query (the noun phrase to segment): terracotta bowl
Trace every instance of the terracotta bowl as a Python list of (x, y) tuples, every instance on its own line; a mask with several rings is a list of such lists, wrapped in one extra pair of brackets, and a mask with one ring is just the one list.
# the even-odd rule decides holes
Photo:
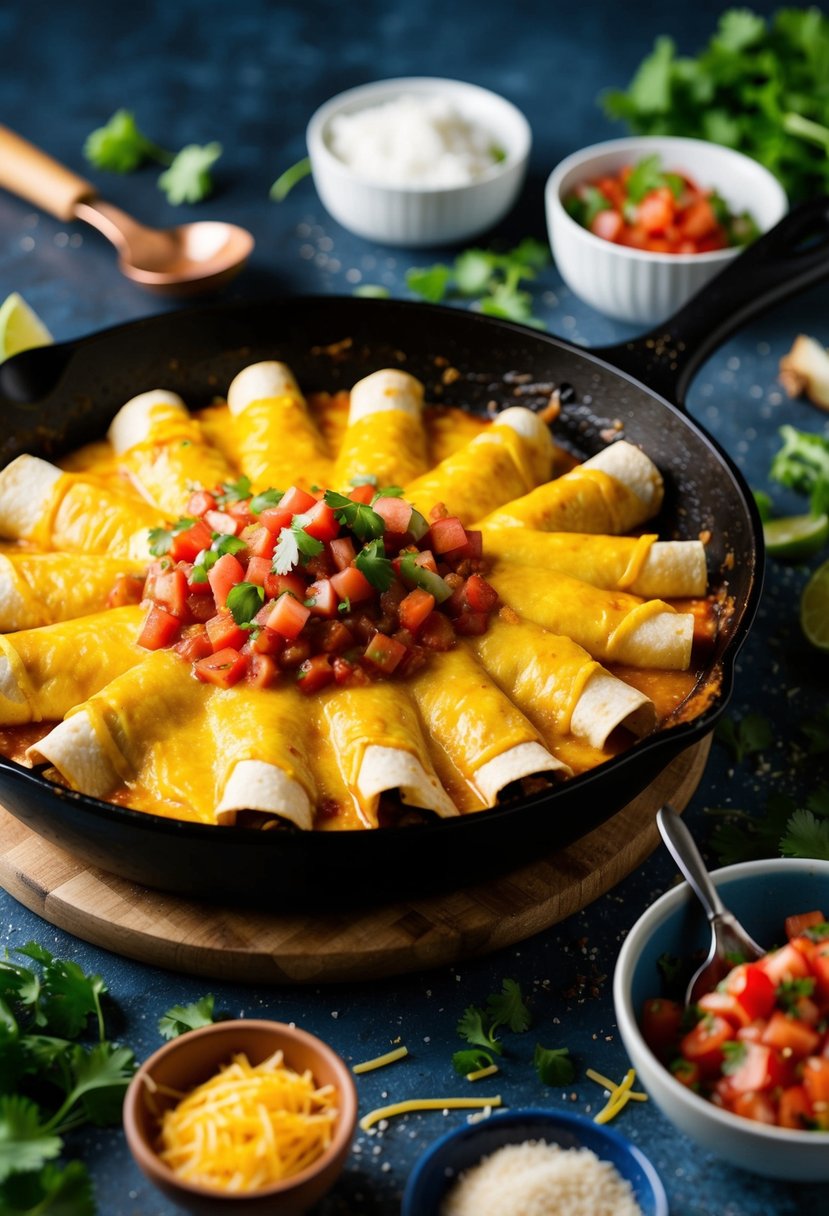
[[(139, 1068), (127, 1091), (122, 1115), (128, 1145), (141, 1171), (172, 1201), (198, 1216), (300, 1216), (331, 1188), (344, 1167), (356, 1125), (357, 1097), (351, 1074), (344, 1061), (319, 1039), (302, 1030), (277, 1022), (247, 1019), (222, 1022), (187, 1033), (164, 1045)], [(188, 1091), (212, 1077), (235, 1053), (244, 1052), (254, 1066), (281, 1048), (287, 1065), (299, 1072), (310, 1069), (318, 1085), (334, 1084), (339, 1096), (339, 1116), (331, 1145), (310, 1167), (294, 1177), (246, 1195), (227, 1195), (210, 1188), (182, 1181), (160, 1160), (155, 1148), (158, 1129), (158, 1114), (166, 1100), (170, 1106), (174, 1101), (150, 1092), (144, 1078), (179, 1091)]]

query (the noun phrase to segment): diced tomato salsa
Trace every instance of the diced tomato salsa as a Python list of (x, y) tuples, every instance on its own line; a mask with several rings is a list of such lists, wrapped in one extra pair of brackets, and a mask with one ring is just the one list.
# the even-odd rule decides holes
[(787, 944), (754, 962), (738, 963), (714, 991), (704, 995), (695, 1006), (685, 1009), (677, 1002), (659, 998), (646, 1001), (641, 1018), (641, 1031), (651, 1049), (668, 1066), (676, 1079), (723, 1109), (760, 1122), (796, 1130), (829, 1131), (829, 927), (821, 910), (791, 916), (786, 920)]
[(148, 650), (172, 646), (200, 680), (228, 688), (243, 679), (261, 689), (290, 678), (308, 695), (331, 684), (354, 684), (411, 674), (426, 662), (430, 652), (451, 649), (458, 635), (482, 634), (500, 601), (487, 579), (480, 532), (469, 530), (441, 504), (427, 521), (395, 490), (362, 483), (347, 495), (327, 490), (316, 497), (297, 487), (226, 502), (221, 490), (194, 492), (188, 503), (188, 516), (151, 534), (151, 550), (156, 558), (148, 570), (142, 597), (149, 610), (139, 640)]
[(733, 214), (725, 201), (715, 190), (699, 188), (685, 172), (662, 172), (660, 156), (655, 155), (621, 169), (617, 174), (600, 177), (576, 187), (564, 200), (564, 206), (573, 219), (596, 236), (611, 242), (654, 253), (697, 254), (748, 244), (759, 235), (759, 229), (749, 213)]

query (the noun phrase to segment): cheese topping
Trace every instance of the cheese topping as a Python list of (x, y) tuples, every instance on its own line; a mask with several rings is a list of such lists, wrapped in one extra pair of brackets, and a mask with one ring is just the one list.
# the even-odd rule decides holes
[(372, 1071), (378, 1068), (383, 1067), (404, 1058), (408, 1055), (408, 1048), (404, 1045), (392, 1050), (377, 1057), (365, 1061), (353, 1066), (353, 1072), (358, 1075)]

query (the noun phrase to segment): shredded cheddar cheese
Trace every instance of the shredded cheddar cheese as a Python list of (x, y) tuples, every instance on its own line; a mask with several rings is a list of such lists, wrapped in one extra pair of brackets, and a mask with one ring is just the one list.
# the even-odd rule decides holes
[(359, 1122), (360, 1130), (367, 1131), (382, 1119), (385, 1119), (409, 1112), (438, 1109), (460, 1109), (494, 1107), (501, 1107), (501, 1096), (497, 1095), (493, 1097), (475, 1098), (437, 1098), (409, 1099), (378, 1108), (365, 1115)]
[(611, 1121), (627, 1104), (629, 1100), (640, 1101), (648, 1101), (647, 1094), (632, 1089), (636, 1074), (634, 1068), (629, 1068), (622, 1082), (618, 1085), (608, 1078), (592, 1069), (587, 1069), (586, 1074), (590, 1079), (601, 1085), (610, 1093), (605, 1105), (594, 1118), (594, 1122), (601, 1124)]
[(330, 1085), (318, 1087), (310, 1071), (299, 1074), (286, 1067), (280, 1051), (253, 1067), (244, 1053), (234, 1055), (230, 1064), (188, 1094), (161, 1117), (159, 1156), (178, 1178), (230, 1193), (245, 1193), (258, 1190), (300, 1173), (322, 1154), (331, 1142), (338, 1114), (336, 1089)]
[(352, 1071), (356, 1074), (363, 1074), (385, 1066), (400, 1060), (408, 1055), (408, 1050), (406, 1046), (401, 1046), (377, 1057), (367, 1060), (353, 1066)]
[(495, 1074), (499, 1071), (498, 1066), (494, 1064), (478, 1069), (466, 1074), (466, 1080), (472, 1082), (480, 1080)]

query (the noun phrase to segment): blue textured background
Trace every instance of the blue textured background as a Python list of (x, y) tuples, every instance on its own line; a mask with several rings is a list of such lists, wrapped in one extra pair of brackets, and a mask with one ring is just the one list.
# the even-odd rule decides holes
[[(446, 255), (379, 248), (351, 236), (327, 218), (308, 180), (279, 206), (266, 193), (275, 176), (304, 154), (304, 127), (315, 106), (343, 88), (383, 76), (426, 74), (464, 78), (504, 93), (526, 113), (535, 134), (531, 171), (519, 205), (494, 236), (505, 242), (544, 234), (543, 181), (556, 162), (575, 148), (620, 133), (594, 103), (601, 88), (625, 84), (656, 33), (671, 32), (685, 52), (700, 47), (723, 6), (705, 2), (667, 12), (643, 3), (446, 3), (272, 4), (250, 0), (111, 5), (96, 1), (58, 7), (47, 0), (9, 0), (0, 10), (0, 114), (6, 123), (83, 173), (82, 139), (121, 105), (133, 109), (145, 133), (170, 148), (217, 139), (224, 145), (214, 197), (196, 208), (170, 208), (149, 169), (126, 178), (91, 172), (102, 194), (151, 224), (165, 225), (188, 218), (227, 218), (252, 228), (258, 244), (251, 265), (228, 292), (231, 299), (311, 291), (349, 294), (358, 282), (380, 283), (405, 296), (404, 269)], [(565, 1093), (541, 1087), (530, 1064), (534, 1044), (569, 1045), (578, 1063), (620, 1077), (627, 1065), (613, 1018), (609, 984), (619, 943), (638, 914), (673, 881), (674, 866), (659, 853), (638, 873), (582, 914), (519, 947), (481, 961), (413, 978), (330, 989), (260, 990), (195, 980), (129, 963), (56, 931), (0, 892), (0, 942), (15, 947), (33, 938), (105, 976), (121, 1010), (113, 1029), (143, 1057), (160, 1044), (156, 1019), (172, 1002), (193, 1000), (211, 986), (223, 1011), (293, 1020), (324, 1037), (350, 1061), (374, 1055), (399, 1035), (409, 1045), (411, 1060), (358, 1081), (363, 1110), (393, 1096), (463, 1091), (450, 1069), (455, 1024), (466, 1003), (481, 1003), (506, 974), (520, 979), (533, 1004), (534, 1030), (509, 1042), (514, 1052), (496, 1081), (509, 1105), (542, 1103), (595, 1112), (602, 1093), (581, 1078)], [(717, 745), (687, 819), (700, 838), (711, 832), (704, 807), (738, 806), (760, 811), (772, 790), (805, 794), (827, 779), (824, 760), (804, 757), (799, 723), (825, 706), (829, 658), (811, 651), (799, 633), (796, 604), (810, 567), (770, 564), (759, 618), (739, 661), (733, 713), (762, 709), (775, 723), (775, 743), (764, 757), (735, 766)], [(690, 410), (722, 442), (755, 486), (768, 489), (767, 472), (782, 422), (826, 433), (825, 417), (807, 404), (787, 401), (776, 380), (777, 362), (801, 330), (829, 343), (829, 291), (821, 287), (751, 326), (714, 356), (696, 377)], [(111, 248), (89, 228), (59, 223), (4, 193), (0, 197), (0, 297), (19, 289), (59, 340), (176, 306), (146, 294), (119, 277)], [(820, 1208), (826, 1189), (778, 1184), (728, 1168), (678, 1135), (650, 1104), (629, 1107), (614, 1125), (650, 1155), (666, 1183), (674, 1216), (789, 1216)], [(437, 1113), (396, 1120), (378, 1137), (359, 1136), (343, 1180), (318, 1212), (391, 1216), (415, 1157), (454, 1120)], [(173, 1211), (134, 1169), (119, 1131), (76, 1135), (72, 1147), (90, 1163), (104, 1216), (166, 1216)], [(552, 331), (597, 346), (634, 332), (595, 315), (569, 293), (551, 267), (536, 287), (537, 310)], [(773, 491), (780, 511), (803, 510), (801, 501)]]

